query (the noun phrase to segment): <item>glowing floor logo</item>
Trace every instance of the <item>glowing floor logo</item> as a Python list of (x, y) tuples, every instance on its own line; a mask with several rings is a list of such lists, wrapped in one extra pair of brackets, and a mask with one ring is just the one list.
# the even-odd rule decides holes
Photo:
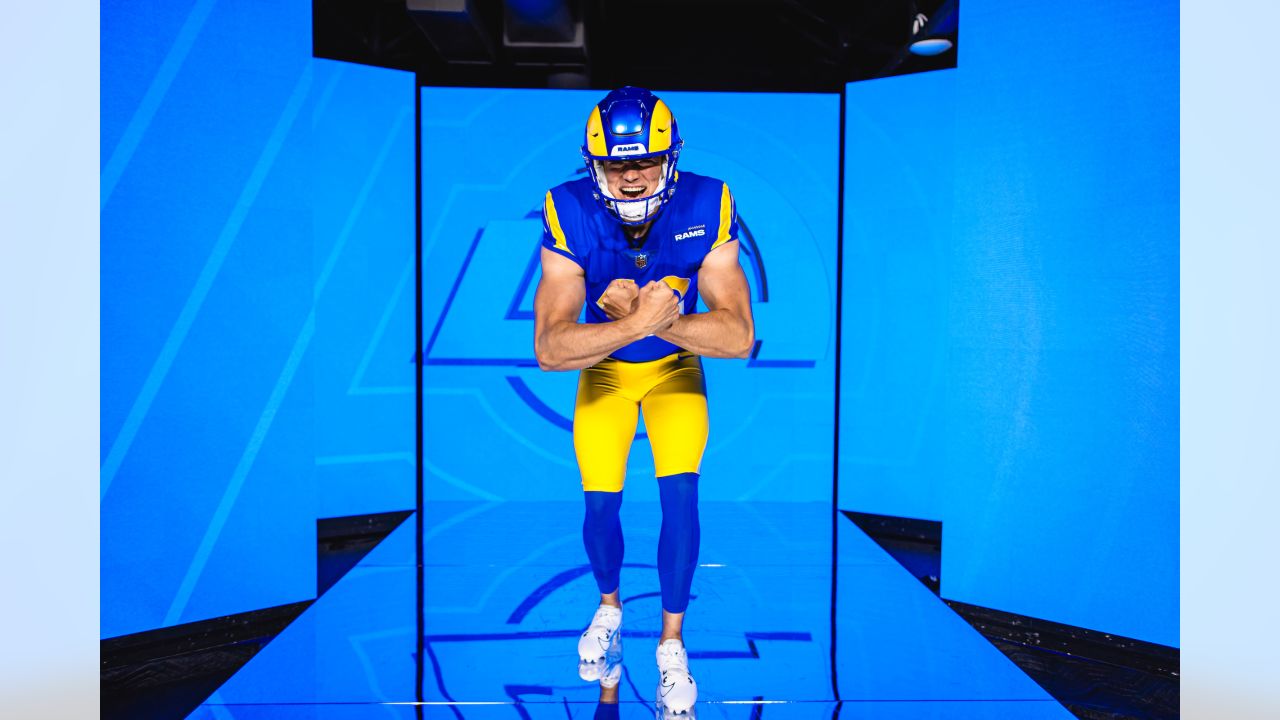
[[(570, 694), (582, 691), (547, 682), (549, 678), (572, 674), (574, 659), (569, 659), (557, 673), (549, 663), (560, 662), (582, 631), (574, 618), (567, 617), (567, 609), (575, 606), (569, 597), (578, 597), (592, 588), (590, 567), (583, 565), (560, 572), (533, 589), (507, 617), (504, 624), (458, 632), (427, 632), (423, 637), (423, 650), (431, 671), (424, 674), (424, 691), (432, 702), (452, 701), (454, 697), (508, 697), (522, 717), (533, 717), (517, 703), (546, 701), (559, 695), (567, 708)], [(807, 629), (788, 630), (719, 632), (701, 639), (701, 648), (688, 651), (688, 658), (704, 668), (713, 663), (731, 663), (735, 677), (742, 683), (744, 676), (785, 673), (787, 667), (821, 665), (825, 650)], [(624, 598), (630, 614), (658, 616), (660, 591), (648, 591)], [(698, 604), (716, 604), (717, 618), (734, 617), (735, 612), (743, 615), (734, 626), (750, 625), (757, 620), (749, 613), (742, 614), (742, 605), (728, 604), (713, 592)], [(639, 563), (624, 563), (629, 586), (652, 587), (656, 566)], [(480, 656), (509, 658), (502, 674), (466, 672)], [(797, 684), (808, 683), (807, 693), (823, 693), (829, 688), (822, 673), (811, 673), (791, 681), (793, 691), (802, 692)], [(641, 694), (623, 661), (624, 691), (632, 702), (648, 704), (654, 697), (646, 692)], [(624, 642), (652, 646), (658, 633), (623, 628)], [(696, 580), (693, 601), (698, 601), (698, 588), (704, 581)], [(487, 608), (476, 619), (493, 617)], [(512, 683), (511, 678), (526, 678), (524, 682)], [(751, 716), (759, 717), (758, 706)]]

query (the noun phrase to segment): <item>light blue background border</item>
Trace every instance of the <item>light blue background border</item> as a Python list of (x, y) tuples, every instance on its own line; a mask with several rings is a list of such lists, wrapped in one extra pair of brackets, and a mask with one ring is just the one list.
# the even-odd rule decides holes
[[(1280, 389), (1259, 383), (1273, 373), (1238, 366), (1237, 357), (1275, 358), (1280, 351), (1276, 337), (1255, 331), (1273, 322), (1280, 297), (1268, 269), (1280, 266), (1280, 250), (1269, 235), (1274, 168), (1280, 165), (1280, 147), (1272, 130), (1280, 110), (1274, 96), (1258, 91), (1275, 81), (1275, 61), (1270, 42), (1244, 42), (1250, 28), (1280, 27), (1280, 5), (1242, 2), (1225, 13), (1220, 4), (1197, 0), (1182, 3), (1182, 279), (1184, 308), (1182, 393), (1183, 559), (1183, 710), (1186, 718), (1273, 718), (1280, 710), (1272, 690), (1273, 672), (1240, 672), (1257, 640), (1280, 637), (1275, 624), (1258, 626), (1253, 612), (1224, 613), (1237, 597), (1266, 602), (1280, 593), (1275, 580), (1250, 569), (1264, 566), (1280, 541), (1280, 527), (1270, 522), (1272, 509), (1280, 505), (1280, 457), (1267, 451), (1277, 434), (1276, 420), (1262, 409), (1280, 406)], [(20, 327), (1, 314), (0, 395), (9, 399), (22, 386), (38, 393), (43, 402), (24, 409), (22, 416), (0, 411), (0, 430), (6, 438), (19, 426), (56, 443), (58, 453), (47, 455), (48, 442), (6, 446), (0, 470), (4, 478), (26, 477), (25, 506), (3, 505), (0, 530), (5, 538), (38, 536), (48, 522), (38, 509), (57, 513), (66, 526), (60, 542), (35, 549), (28, 562), (8, 569), (11, 582), (46, 591), (5, 593), (0, 612), (28, 619), (12, 628), (11, 642), (41, 641), (57, 651), (33, 669), (32, 683), (16, 684), (8, 660), (0, 669), (0, 699), (11, 711), (54, 718), (88, 718), (97, 708), (98, 417), (96, 374), (76, 374), (96, 361), (97, 305), (97, 6), (69, 13), (64, 5), (19, 5), (9, 8), (0, 43), (0, 81), (27, 97), (44, 97), (28, 114), (6, 116), (8, 131), (0, 135), (0, 151), (15, 159), (0, 176), (6, 239), (0, 246), (0, 308), (14, 307), (12, 299), (38, 297), (41, 288), (60, 286), (59, 301), (31, 309)], [(1256, 545), (1228, 556), (1237, 520), (1253, 521)], [(54, 45), (63, 49), (34, 68), (20, 61)], [(1220, 492), (1223, 460), (1235, 481), (1228, 492)], [(58, 708), (32, 701), (53, 693), (60, 699)], [(64, 607), (47, 602), (50, 592), (70, 598)], [(37, 244), (9, 240), (39, 235), (50, 242)], [(70, 251), (84, 259), (80, 266), (62, 262)], [(1238, 232), (1223, 234), (1223, 221)]]
[(96, 716), (98, 704), (98, 269), (98, 5), (8, 4), (0, 28), (0, 89), (6, 99), (0, 118), (0, 494), (0, 541), (8, 550), (0, 603), (8, 651), (0, 655), (0, 707), (11, 717), (80, 718)]

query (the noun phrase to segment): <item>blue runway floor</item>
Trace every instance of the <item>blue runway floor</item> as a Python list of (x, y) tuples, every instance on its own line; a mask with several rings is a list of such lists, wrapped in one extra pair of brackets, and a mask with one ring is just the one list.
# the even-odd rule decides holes
[[(414, 521), (404, 523), (192, 715), (200, 719), (513, 718), (653, 718), (657, 673), (654, 658), (660, 615), (655, 559), (659, 513), (656, 503), (623, 503), (626, 561), (622, 581), (625, 672), (617, 708), (598, 707), (599, 689), (577, 678), (576, 640), (599, 600), (581, 545), (581, 508), (577, 502), (430, 503), (425, 514), (422, 687), (416, 688), (418, 604)], [(1069, 713), (850, 522), (840, 517), (837, 563), (835, 668), (832, 664), (832, 513), (828, 504), (703, 503), (700, 565), (685, 626), (685, 642), (700, 692), (695, 714), (702, 718), (1072, 718)]]

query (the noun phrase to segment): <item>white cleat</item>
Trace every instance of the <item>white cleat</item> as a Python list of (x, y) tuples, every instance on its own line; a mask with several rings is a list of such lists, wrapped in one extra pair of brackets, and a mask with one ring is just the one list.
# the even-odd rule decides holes
[(590, 624), (580, 637), (578, 642), (579, 672), (581, 679), (590, 682), (599, 681), (606, 687), (616, 686), (621, 670), (621, 608), (601, 604), (596, 611)]
[(622, 676), (622, 654), (621, 631), (614, 633), (608, 650), (603, 658), (593, 661), (580, 660), (578, 668), (581, 679), (588, 682), (598, 682), (602, 688), (613, 688), (617, 686)]
[(687, 654), (681, 640), (670, 639), (661, 643), (657, 648), (656, 655), (660, 677), (656, 702), (669, 716), (673, 714), (682, 715), (692, 710), (697, 697), (697, 689), (695, 681), (689, 672)]

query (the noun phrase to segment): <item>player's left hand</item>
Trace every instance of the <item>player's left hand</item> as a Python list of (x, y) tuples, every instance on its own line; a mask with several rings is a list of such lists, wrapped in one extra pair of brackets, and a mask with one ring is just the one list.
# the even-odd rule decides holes
[(636, 308), (639, 298), (639, 289), (634, 280), (626, 278), (613, 279), (597, 301), (597, 305), (604, 311), (610, 320), (618, 320), (631, 314)]

